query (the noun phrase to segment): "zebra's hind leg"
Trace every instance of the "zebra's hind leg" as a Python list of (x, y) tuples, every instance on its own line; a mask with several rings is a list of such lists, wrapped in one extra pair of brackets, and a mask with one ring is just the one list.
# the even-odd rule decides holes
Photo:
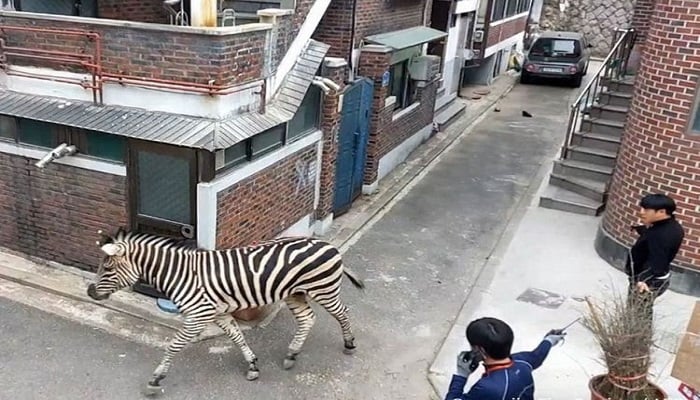
[(284, 300), (294, 316), (297, 323), (297, 329), (293, 339), (289, 346), (287, 354), (283, 361), (283, 368), (288, 369), (293, 367), (295, 363), (297, 355), (300, 353), (302, 348), (315, 321), (315, 315), (311, 307), (307, 301), (306, 296), (298, 294), (290, 296)]
[(248, 364), (248, 370), (246, 375), (246, 379), (251, 380), (256, 380), (259, 376), (259, 370), (257, 366), (257, 357), (247, 343), (240, 329), (236, 320), (229, 314), (222, 314), (217, 316), (215, 322), (237, 346), (238, 345), (244, 357)]
[(154, 395), (161, 394), (163, 390), (160, 383), (167, 375), (171, 366), (174, 356), (178, 353), (198, 335), (203, 331), (207, 324), (211, 323), (214, 318), (215, 312), (213, 308), (209, 308), (193, 313), (189, 313), (184, 316), (183, 326), (177, 333), (166, 350), (165, 355), (161, 362), (154, 371), (152, 380), (148, 382), (144, 394), (149, 395)]
[(340, 299), (339, 287), (334, 290), (323, 293), (314, 292), (310, 294), (313, 299), (333, 316), (337, 320), (341, 327), (344, 343), (344, 353), (350, 355), (354, 353), (356, 348), (354, 341), (355, 339), (351, 327), (350, 321), (348, 317), (348, 309)]

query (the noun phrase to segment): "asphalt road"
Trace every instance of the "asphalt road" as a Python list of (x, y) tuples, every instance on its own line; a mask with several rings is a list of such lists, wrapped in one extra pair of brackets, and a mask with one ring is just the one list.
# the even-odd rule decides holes
[[(507, 219), (522, 197), (543, 162), (549, 164), (554, 150), (562, 141), (573, 89), (563, 87), (518, 85), (500, 104), (500, 112), (494, 112), (440, 159), (437, 165), (345, 253), (346, 263), (365, 278), (367, 288), (362, 293), (347, 283), (342, 294), (350, 309), (359, 351), (353, 356), (342, 355), (342, 339), (337, 323), (316, 307), (318, 319), (293, 371), (282, 370), (281, 362), (294, 330), (291, 314), (285, 310), (266, 328), (244, 332), (260, 361), (261, 379), (251, 383), (244, 379), (246, 366), (238, 349), (222, 338), (194, 345), (181, 352), (165, 382), (165, 399), (429, 399), (432, 392), (426, 372), (475, 278), (506, 225)], [(0, 300), (2, 349), (0, 357), (0, 399), (136, 399), (163, 354), (159, 350), (139, 345), (6, 300)], [(520, 116), (525, 108), (534, 118)]]

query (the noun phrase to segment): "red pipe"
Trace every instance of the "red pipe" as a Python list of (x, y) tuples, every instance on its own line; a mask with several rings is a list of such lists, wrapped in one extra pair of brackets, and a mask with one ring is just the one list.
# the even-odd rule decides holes
[(50, 33), (60, 34), (65, 35), (76, 36), (99, 37), (101, 35), (98, 33), (86, 31), (72, 30), (51, 29), (43, 28), (20, 27), (18, 26), (0, 26), (0, 31), (10, 30), (19, 31), (33, 32)]
[(8, 56), (22, 57), (54, 61), (80, 65), (85, 67), (92, 68), (96, 67), (96, 65), (84, 61), (53, 57), (49, 56), (36, 55), (32, 54), (26, 54), (11, 52), (4, 52), (5, 55)]
[(15, 71), (7, 70), (6, 74), (11, 75), (43, 80), (72, 84), (77, 84), (85, 88), (92, 89), (98, 89), (83, 81), (78, 81), (65, 78), (49, 77), (41, 75), (38, 75), (30, 73), (26, 73)]
[(158, 88), (167, 88), (175, 90), (179, 90), (198, 93), (218, 94), (220, 95), (233, 93), (241, 91), (246, 89), (238, 87), (241, 85), (229, 85), (225, 86), (219, 85), (210, 85), (191, 82), (154, 78), (147, 78), (121, 74), (103, 73), (102, 80), (106, 82), (109, 81), (125, 84), (133, 84), (137, 86), (153, 87)]

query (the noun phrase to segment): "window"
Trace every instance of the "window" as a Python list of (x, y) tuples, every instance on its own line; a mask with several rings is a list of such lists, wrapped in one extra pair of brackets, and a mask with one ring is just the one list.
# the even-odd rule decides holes
[(689, 130), (691, 134), (700, 135), (700, 76), (696, 77), (697, 81), (697, 87), (698, 87), (696, 96), (696, 100), (695, 104), (694, 109), (691, 109), (690, 118), (690, 125)]
[(240, 164), (248, 159), (248, 142), (244, 141), (228, 148), (223, 151), (224, 158), (223, 162), (223, 166), (232, 166)]
[(415, 100), (414, 90), (415, 92), (415, 83), (410, 79), (408, 69), (408, 61), (405, 61), (392, 65), (390, 69), (390, 76), (388, 96), (396, 96), (395, 110), (405, 108), (412, 104)]
[(518, 8), (518, 13), (523, 13), (529, 11), (530, 1), (532, 0), (517, 0), (519, 1)]
[(530, 56), (534, 56), (558, 58), (576, 58), (581, 56), (581, 45), (578, 40), (566, 39), (540, 38), (533, 44), (529, 54)]
[(49, 148), (55, 147), (57, 141), (53, 131), (53, 127), (52, 124), (28, 119), (19, 119), (18, 124), (19, 122), (18, 140), (20, 143)]
[(518, 8), (517, 10), (518, 4), (518, 3), (523, 0), (508, 0), (507, 2), (506, 13), (506, 17), (509, 17), (514, 15), (517, 14)]
[(284, 144), (284, 138), (286, 130), (285, 128), (285, 124), (281, 124), (251, 138), (250, 153), (250, 158), (255, 159), (263, 155), (280, 147)]
[(494, 22), (503, 19), (505, 15), (506, 5), (507, 0), (494, 0), (491, 18), (491, 22)]
[(17, 124), (15, 118), (2, 115), (0, 115), (0, 139), (6, 139), (15, 140), (17, 133)]
[(126, 151), (126, 139), (121, 136), (94, 131), (87, 131), (84, 149), (80, 149), (83, 154), (99, 158), (120, 162), (124, 162)]
[(145, 151), (139, 151), (137, 156), (138, 174), (138, 198), (137, 211), (139, 215), (151, 217), (177, 223), (188, 224), (192, 222), (191, 208), (190, 165), (189, 160), (175, 156)]
[(125, 163), (127, 142), (126, 137), (62, 125), (58, 125), (35, 120), (0, 115), (0, 139), (9, 139), (22, 144), (51, 149), (62, 143), (76, 146), (79, 154), (120, 163)]
[(287, 139), (288, 142), (298, 138), (309, 132), (316, 130), (319, 126), (321, 111), (321, 90), (312, 84), (307, 91), (305, 96), (300, 106), (292, 120), (288, 122)]

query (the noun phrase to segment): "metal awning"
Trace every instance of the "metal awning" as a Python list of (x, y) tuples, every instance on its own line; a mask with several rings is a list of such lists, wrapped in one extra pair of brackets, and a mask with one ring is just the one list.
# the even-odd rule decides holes
[(417, 26), (411, 28), (368, 36), (364, 38), (368, 43), (382, 45), (393, 48), (395, 50), (400, 50), (433, 41), (447, 36), (448, 34), (439, 30), (424, 26)]
[[(139, 139), (181, 146), (211, 150), (224, 149), (273, 127), (291, 120), (300, 105), (305, 93), (330, 46), (311, 39), (281, 86), (279, 92), (266, 107), (265, 114), (254, 111), (221, 119), (185, 116), (169, 113), (112, 105), (98, 106), (91, 102), (71, 100), (0, 90), (0, 114), (7, 115), (102, 132)], [(294, 85), (295, 95), (289, 96), (287, 85)], [(289, 77), (296, 78), (293, 83)]]

